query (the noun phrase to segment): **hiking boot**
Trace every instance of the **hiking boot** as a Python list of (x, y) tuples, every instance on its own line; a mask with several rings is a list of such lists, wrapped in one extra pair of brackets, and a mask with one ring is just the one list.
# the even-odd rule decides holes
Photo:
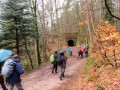
[(53, 70), (52, 73), (54, 73)]
[(65, 76), (66, 75), (63, 75), (63, 79)]
[(60, 80), (62, 80), (62, 77), (60, 75)]

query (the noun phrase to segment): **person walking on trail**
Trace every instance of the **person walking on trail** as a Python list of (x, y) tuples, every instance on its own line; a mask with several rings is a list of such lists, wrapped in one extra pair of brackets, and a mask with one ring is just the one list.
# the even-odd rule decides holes
[(69, 51), (69, 55), (72, 56), (72, 48), (70, 46)]
[(53, 72), (58, 73), (57, 71), (58, 67), (58, 52), (56, 50), (54, 53), (54, 61), (51, 63), (53, 64), (52, 73), (55, 73)]
[(84, 48), (83, 47), (79, 47), (78, 50), (78, 57), (77, 60), (80, 56), (81, 60), (83, 57)]
[(85, 51), (85, 57), (88, 57), (88, 48), (85, 48), (84, 53)]
[(24, 90), (21, 84), (21, 80), (20, 75), (24, 73), (24, 68), (23, 70), (21, 63), (20, 65), (19, 56), (17, 55), (13, 55), (12, 59), (15, 63), (13, 72), (11, 76), (9, 77), (8, 78), (8, 90), (13, 90), (14, 85), (15, 86), (19, 89), (17, 90)]
[(88, 57), (89, 47), (88, 45), (85, 45), (83, 46), (84, 48), (85, 57)]
[(1, 62), (0, 65), (0, 83), (3, 90), (8, 90), (5, 85), (4, 79), (2, 74), (1, 76), (1, 71), (3, 62)]
[(60, 80), (63, 80), (61, 79), (65, 77), (64, 72), (65, 74), (66, 65), (67, 57), (65, 57), (64, 52), (62, 53), (60, 53), (59, 62), (59, 64), (61, 68)]

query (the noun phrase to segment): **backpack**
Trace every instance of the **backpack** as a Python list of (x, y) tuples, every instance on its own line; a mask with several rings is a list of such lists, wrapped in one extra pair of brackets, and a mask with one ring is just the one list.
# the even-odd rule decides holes
[(1, 73), (2, 75), (6, 77), (10, 77), (12, 74), (14, 70), (15, 63), (12, 59), (8, 59), (7, 62), (6, 60), (2, 68)]
[(51, 55), (50, 58), (50, 62), (54, 62), (54, 55)]
[(84, 52), (84, 48), (81, 47), (80, 50), (80, 52)]
[(86, 49), (83, 51), (88, 52), (88, 48), (84, 48)]
[(58, 64), (61, 65), (61, 64), (66, 63), (67, 59), (66, 57), (62, 56), (60, 56), (59, 59)]
[(59, 67), (63, 62), (63, 61), (61, 57), (59, 57), (58, 63)]

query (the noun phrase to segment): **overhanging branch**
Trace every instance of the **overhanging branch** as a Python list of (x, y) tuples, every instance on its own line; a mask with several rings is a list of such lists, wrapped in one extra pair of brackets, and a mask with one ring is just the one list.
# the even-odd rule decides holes
[(107, 9), (110, 15), (115, 18), (119, 20), (120, 20), (120, 18), (112, 14), (112, 13), (108, 5), (107, 4), (107, 0), (105, 0), (105, 6)]

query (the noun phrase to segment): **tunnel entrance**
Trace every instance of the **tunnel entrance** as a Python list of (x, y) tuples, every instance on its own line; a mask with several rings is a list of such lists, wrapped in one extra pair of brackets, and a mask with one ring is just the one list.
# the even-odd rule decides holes
[(68, 40), (67, 44), (68, 42), (68, 46), (74, 46), (74, 40)]

